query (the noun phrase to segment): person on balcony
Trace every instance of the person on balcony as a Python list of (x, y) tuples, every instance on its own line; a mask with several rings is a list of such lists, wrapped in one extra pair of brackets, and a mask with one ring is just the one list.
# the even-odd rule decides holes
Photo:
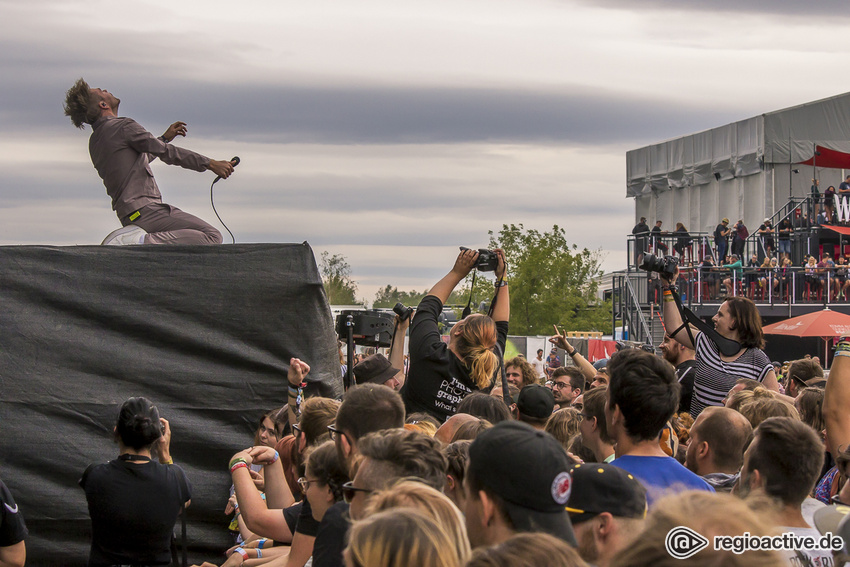
[(748, 230), (743, 221), (739, 219), (733, 228), (734, 235), (731, 249), (733, 254), (743, 257), (747, 237), (748, 239), (749, 234)]

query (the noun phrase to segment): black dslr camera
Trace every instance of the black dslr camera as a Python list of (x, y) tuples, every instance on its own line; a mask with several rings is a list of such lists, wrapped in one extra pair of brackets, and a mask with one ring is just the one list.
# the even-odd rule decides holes
[(660, 258), (653, 254), (645, 254), (643, 261), (638, 268), (650, 272), (656, 272), (663, 276), (671, 277), (675, 274), (678, 263), (677, 259), (672, 256), (664, 256)]
[(397, 302), (393, 308), (393, 312), (397, 314), (402, 321), (410, 319), (414, 312), (413, 308), (406, 306), (400, 302)]
[[(498, 266), (498, 255), (493, 251), (485, 249), (478, 249), (479, 256), (478, 256), (476, 264), (474, 268), (482, 272), (491, 271), (495, 271)], [(464, 247), (459, 247), (462, 252), (470, 249)]]

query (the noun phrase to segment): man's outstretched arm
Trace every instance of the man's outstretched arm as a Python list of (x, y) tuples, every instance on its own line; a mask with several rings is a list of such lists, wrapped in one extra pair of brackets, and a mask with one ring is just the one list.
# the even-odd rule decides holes
[(127, 119), (124, 128), (124, 134), (129, 146), (141, 153), (147, 153), (170, 165), (175, 165), (201, 172), (209, 170), (226, 179), (233, 173), (233, 164), (228, 161), (213, 160), (196, 152), (167, 143), (163, 140), (186, 134), (186, 124), (181, 122), (176, 122), (170, 126), (163, 135), (163, 139), (157, 138), (132, 119)]

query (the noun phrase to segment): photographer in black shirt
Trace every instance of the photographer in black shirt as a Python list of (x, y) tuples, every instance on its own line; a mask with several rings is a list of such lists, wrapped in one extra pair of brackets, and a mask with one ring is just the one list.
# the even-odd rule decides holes
[(500, 359), (496, 352), (503, 353), (507, 338), (510, 306), (507, 282), (505, 278), (506, 266), (504, 252), (498, 249), (493, 251), (498, 256), (498, 264), (495, 268), (497, 292), (491, 317), (473, 313), (457, 323), (451, 330), (448, 345), (442, 341), (437, 322), (444, 304), (454, 289), (476, 265), (480, 253), (474, 250), (461, 250), (451, 271), (436, 284), (419, 304), (411, 325), (409, 338), (410, 366), (407, 380), (401, 392), (408, 413), (427, 412), (442, 422), (455, 413), (456, 405), (469, 393), (479, 390), (487, 392), (492, 388), (495, 374), (500, 367)]

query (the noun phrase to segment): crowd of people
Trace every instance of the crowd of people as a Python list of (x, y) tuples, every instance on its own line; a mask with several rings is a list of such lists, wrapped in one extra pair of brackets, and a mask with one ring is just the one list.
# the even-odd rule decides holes
[[(633, 229), (636, 257), (636, 265), (640, 265), (646, 253), (673, 255), (680, 269), (679, 291), (683, 296), (711, 302), (727, 295), (744, 296), (755, 301), (784, 302), (790, 301), (833, 302), (850, 300), (850, 280), (848, 276), (850, 260), (839, 251), (833, 255), (828, 245), (819, 255), (803, 254), (797, 266), (792, 259), (791, 238), (796, 226), (786, 217), (775, 228), (768, 217), (758, 229), (757, 250), (747, 259), (744, 253), (749, 231), (741, 219), (730, 227), (730, 220), (725, 217), (712, 233), (714, 248), (694, 245), (694, 240), (680, 221), (672, 234), (662, 231), (662, 220), (651, 229), (647, 226), (645, 216), (640, 221)], [(648, 302), (660, 303), (657, 276), (652, 275), (650, 281)], [(665, 240), (674, 243), (669, 247)]]
[[(549, 341), (569, 359), (517, 356), (503, 361), (510, 312), (504, 253), (500, 251), (491, 315), (472, 314), (455, 324), (445, 342), (435, 322), (448, 295), (476, 264), (477, 252), (466, 250), (420, 304), (410, 324), (409, 369), (404, 372), (402, 353), (368, 355), (352, 369), (356, 382), (340, 400), (302, 396), (311, 366), (294, 357), (288, 366), (288, 403), (261, 416), (252, 445), (234, 454), (227, 467), (232, 483), (231, 495), (222, 494), (222, 509), (230, 516), (233, 542), (222, 565), (387, 567), (679, 565), (684, 553), (694, 565), (839, 565), (848, 558), (850, 498), (850, 340), (840, 341), (828, 375), (814, 358), (775, 364), (766, 357), (759, 313), (750, 299), (730, 296), (715, 314), (713, 331), (689, 332), (670, 296), (677, 287), (676, 274), (665, 279), (663, 315), (668, 333), (656, 353), (625, 347), (602, 364), (588, 362), (558, 329)], [(147, 398), (130, 398), (120, 408), (115, 427), (118, 458), (86, 469), (81, 478), (93, 524), (89, 565), (171, 565), (171, 536), (192, 497), (192, 482), (170, 456), (171, 427)], [(0, 486), (4, 504), (0, 565), (21, 565), (25, 530), (8, 491)], [(668, 536), (684, 527), (709, 540), (706, 547), (689, 551)], [(775, 542), (740, 552), (754, 537)], [(824, 533), (843, 537), (816, 549)]]

